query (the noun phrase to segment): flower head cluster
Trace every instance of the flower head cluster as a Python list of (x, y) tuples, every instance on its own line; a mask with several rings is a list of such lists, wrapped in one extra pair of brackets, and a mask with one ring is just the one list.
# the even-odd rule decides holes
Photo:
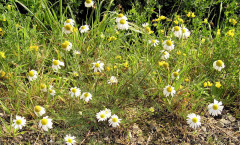
[(128, 24), (127, 17), (122, 14), (119, 14), (117, 18), (116, 19), (117, 24), (117, 28), (121, 30), (128, 30), (129, 26)]

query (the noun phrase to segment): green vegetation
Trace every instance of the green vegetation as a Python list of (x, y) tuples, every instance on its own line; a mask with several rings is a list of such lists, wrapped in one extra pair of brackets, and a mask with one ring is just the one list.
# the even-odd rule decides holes
[[(202, 116), (208, 113), (208, 106), (215, 99), (222, 102), (225, 109), (230, 111), (236, 118), (240, 118), (239, 106), (240, 86), (240, 55), (239, 42), (240, 38), (239, 11), (239, 4), (235, 1), (181, 1), (164, 3), (151, 0), (143, 6), (141, 2), (137, 1), (124, 5), (127, 11), (116, 5), (122, 1), (95, 1), (93, 7), (86, 8), (83, 1), (65, 0), (54, 1), (42, 0), (17, 0), (1, 2), (0, 7), (0, 85), (0, 137), (4, 139), (17, 137), (32, 132), (49, 137), (53, 134), (58, 136), (57, 143), (62, 144), (66, 135), (70, 134), (76, 136), (77, 143), (95, 143), (97, 139), (91, 138), (90, 132), (95, 132), (102, 142), (104, 134), (108, 134), (114, 129), (126, 135), (128, 130), (135, 123), (144, 124), (150, 120), (157, 120), (162, 117), (161, 123), (168, 122), (169, 117), (174, 116), (180, 120), (179, 122), (172, 121), (170, 125), (176, 124), (186, 124), (187, 114), (194, 113)], [(110, 127), (108, 121), (99, 122), (95, 115), (106, 108), (121, 119), (118, 128)], [(38, 125), (43, 116), (49, 116), (53, 121), (53, 128), (46, 132), (39, 129)], [(129, 30), (119, 30), (115, 20), (121, 13), (128, 18)], [(191, 34), (188, 38), (177, 38), (172, 31), (176, 26), (188, 28)], [(13, 129), (12, 125), (16, 115), (22, 116), (27, 120), (26, 126), (19, 130)], [(163, 59), (164, 40), (170, 40), (175, 46), (173, 50), (167, 51), (171, 56), (167, 59)], [(69, 34), (65, 34), (63, 28), (67, 29), (63, 23), (70, 18), (76, 21)], [(176, 91), (175, 95), (166, 97), (163, 91), (167, 85), (171, 85)], [(34, 112), (34, 107), (39, 105), (46, 109), (46, 113), (42, 116), (37, 116)], [(52, 67), (53, 59), (61, 61), (65, 64), (55, 72)], [(216, 60), (221, 60), (225, 66), (221, 71), (214, 69), (213, 64)], [(93, 68), (98, 60), (104, 63), (104, 70), (95, 72)], [(80, 88), (82, 94), (77, 97), (73, 97), (69, 94), (74, 87)], [(92, 100), (87, 102), (79, 97), (85, 92), (92, 93)], [(31, 70), (37, 70), (37, 80), (30, 81), (29, 77), (33, 76)], [(89, 25), (89, 30), (85, 33), (80, 33), (82, 25)], [(110, 76), (116, 76), (117, 83), (109, 84)], [(64, 50), (65, 46), (70, 46), (69, 42), (73, 45), (70, 51)], [(31, 141), (14, 141), (17, 143), (32, 144)], [(47, 86), (47, 92), (43, 91), (43, 84)], [(50, 91), (55, 89), (56, 93), (52, 96)], [(149, 26), (142, 27), (142, 23), (148, 23)], [(171, 76), (180, 69), (175, 78)], [(168, 11), (165, 7), (173, 8)], [(189, 131), (195, 132), (189, 127)], [(82, 13), (87, 15), (81, 17)], [(213, 138), (209, 137), (211, 143)]]

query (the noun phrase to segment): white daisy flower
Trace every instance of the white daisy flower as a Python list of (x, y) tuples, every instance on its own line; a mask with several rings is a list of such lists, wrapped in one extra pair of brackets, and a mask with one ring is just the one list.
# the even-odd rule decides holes
[(37, 79), (37, 75), (38, 75), (37, 71), (33, 70), (31, 70), (30, 72), (29, 70), (28, 77), (29, 81), (32, 81)]
[(119, 126), (119, 124), (121, 120), (122, 119), (119, 119), (117, 115), (113, 114), (115, 115), (112, 115), (108, 122), (109, 122), (109, 125), (113, 127), (115, 127)]
[(121, 30), (128, 30), (129, 26), (127, 21), (125, 19), (121, 19), (119, 22), (118, 24), (117, 22), (117, 28)]
[(80, 27), (79, 30), (81, 33), (84, 33), (89, 31), (89, 25), (84, 25)]
[(172, 32), (173, 31), (175, 36), (179, 38), (183, 37), (182, 36), (182, 30), (180, 26), (176, 26), (172, 28)]
[(84, 92), (80, 97), (81, 100), (82, 98), (85, 102), (89, 102), (87, 101), (92, 100), (92, 95), (88, 92)]
[(85, 3), (85, 7), (93, 7), (94, 2), (91, 0), (86, 0)]
[(62, 29), (62, 31), (66, 34), (68, 34), (72, 32), (73, 30), (73, 26), (69, 24), (68, 24), (64, 25), (64, 27)]
[(74, 26), (75, 22), (73, 19), (68, 19), (64, 22), (64, 26), (68, 24), (71, 24), (69, 25)]
[(180, 69), (176, 70), (178, 71), (173, 72), (171, 76), (173, 78), (171, 79), (175, 79), (178, 80), (179, 78), (179, 73)]
[(223, 110), (224, 106), (222, 106), (222, 102), (218, 102), (218, 101), (214, 99), (214, 103), (209, 104), (208, 106), (209, 114), (215, 116), (219, 116), (217, 115), (221, 114), (222, 110)]
[(77, 97), (80, 96), (81, 92), (81, 90), (79, 88), (75, 87), (73, 88), (71, 88), (69, 94), (72, 96), (70, 97), (75, 97), (73, 96)]
[(67, 145), (72, 145), (76, 144), (75, 138), (77, 137), (73, 136), (72, 137), (69, 133), (69, 135), (66, 135), (64, 139)]
[(15, 128), (13, 129), (22, 129), (22, 126), (23, 128), (26, 124), (26, 119), (23, 117), (16, 115), (16, 119), (14, 121), (13, 119), (13, 124), (11, 125)]
[(193, 113), (190, 114), (186, 117), (188, 117), (187, 122), (190, 126), (191, 127), (195, 129), (200, 126), (201, 126), (201, 124), (200, 120), (201, 120), (200, 116)]
[(100, 61), (95, 62), (97, 63), (92, 63), (93, 65), (92, 69), (94, 69), (94, 72), (98, 72), (96, 71), (102, 72), (100, 71), (104, 70), (104, 66), (103, 68), (104, 64), (105, 63), (101, 63)]
[(106, 108), (105, 110), (104, 110), (107, 118), (111, 117), (111, 110)]
[(81, 53), (79, 51), (75, 50), (73, 52), (74, 55), (79, 55)]
[(68, 41), (66, 41), (61, 44), (62, 49), (67, 50), (65, 51), (70, 51), (72, 48), (72, 43)]
[(59, 69), (60, 69), (62, 68), (59, 66), (64, 66), (64, 63), (58, 60), (53, 59), (52, 66), (53, 70), (56, 71)]
[(52, 128), (52, 123), (53, 125), (52, 120), (53, 119), (48, 118), (48, 116), (44, 117), (42, 117), (44, 118), (40, 120), (39, 124), (39, 128), (44, 130), (45, 131), (49, 131), (47, 130)]
[(165, 40), (163, 43), (163, 48), (168, 51), (170, 51), (174, 49), (174, 46), (173, 41), (169, 40)]
[(54, 89), (53, 91), (53, 86), (49, 86), (49, 93), (51, 96), (55, 96), (55, 92), (56, 93)]
[(185, 27), (183, 27), (182, 30), (182, 38), (185, 39), (186, 39), (190, 36), (191, 32)]
[(121, 21), (122, 19), (126, 21), (127, 21), (127, 17), (120, 13), (120, 15), (119, 13), (117, 19), (116, 17), (116, 22), (119, 23), (120, 23), (120, 19)]
[(34, 108), (34, 112), (38, 117), (43, 115), (43, 113), (44, 115), (46, 111), (44, 110), (46, 109), (40, 106), (35, 106)]
[(47, 92), (47, 86), (44, 84), (40, 84), (40, 90), (43, 92)]
[(170, 55), (167, 51), (163, 50), (161, 51), (162, 55), (161, 59), (165, 60), (169, 58)]
[(221, 68), (222, 70), (225, 66), (223, 61), (222, 60), (218, 60), (214, 62), (213, 65), (214, 69), (215, 69), (219, 71), (221, 71)]
[(149, 24), (147, 23), (145, 23), (141, 25), (144, 27), (144, 28), (149, 26)]
[(99, 121), (103, 121), (107, 120), (107, 117), (104, 110), (102, 111), (101, 111), (96, 114), (96, 119), (97, 117), (99, 123)]
[(165, 97), (168, 97), (170, 94), (173, 98), (176, 92), (174, 89), (175, 88), (170, 85), (167, 85), (163, 90), (163, 95), (164, 93)]
[(115, 76), (111, 76), (110, 81), (109, 79), (108, 84), (112, 84), (111, 85), (114, 83), (117, 83), (118, 81), (116, 77)]
[(155, 47), (159, 44), (159, 41), (156, 39), (151, 39), (153, 40), (149, 40), (149, 43)]

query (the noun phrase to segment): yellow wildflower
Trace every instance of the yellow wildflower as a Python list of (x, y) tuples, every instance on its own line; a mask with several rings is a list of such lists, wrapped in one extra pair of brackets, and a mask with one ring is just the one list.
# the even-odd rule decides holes
[(203, 39), (202, 37), (202, 43), (206, 42), (205, 41), (204, 37)]
[(229, 30), (227, 33), (227, 35), (233, 37), (234, 35), (234, 30)]
[(4, 77), (6, 73), (3, 71), (1, 71), (1, 77)]
[(124, 65), (125, 68), (128, 68), (128, 62), (125, 62)]
[(5, 56), (5, 52), (0, 52), (0, 56), (3, 58), (7, 57)]
[(218, 88), (220, 88), (222, 85), (221, 86), (220, 82), (216, 82), (215, 86)]
[(116, 31), (117, 36), (119, 33), (119, 31)]
[(164, 30), (160, 30), (161, 33), (164, 34)]
[(191, 12), (188, 12), (187, 17), (190, 17), (191, 16)]
[(154, 107), (152, 107), (150, 108), (149, 109), (150, 112), (154, 112)]
[(167, 18), (164, 16), (159, 16), (159, 19), (164, 20)]
[(186, 56), (186, 53), (183, 53), (183, 56)]
[(122, 59), (122, 57), (118, 55), (118, 56), (115, 57), (115, 59)]
[(181, 85), (180, 84), (180, 89), (183, 89), (185, 87)]
[(8, 5), (8, 10), (11, 10), (11, 5)]
[(207, 18), (205, 18), (204, 21), (205, 24), (209, 23), (208, 22)]
[(175, 20), (174, 22), (177, 26), (178, 25), (178, 21)]
[(218, 35), (222, 34), (220, 33), (220, 29), (217, 30), (217, 35)]
[(190, 82), (190, 80), (191, 79), (187, 78), (186, 77), (185, 82)]
[(209, 87), (211, 87), (213, 84), (212, 83), (208, 81), (209, 82), (207, 82)]
[(110, 67), (108, 65), (106, 68), (107, 71), (110, 71)]
[(206, 82), (204, 82), (204, 87), (207, 87), (208, 83)]
[(191, 16), (193, 19), (195, 16), (194, 11)]
[(166, 62), (164, 61), (160, 61), (162, 62), (158, 62), (159, 67), (160, 66), (164, 66), (162, 65)]
[(38, 51), (39, 49), (39, 47), (37, 46), (31, 46), (28, 48), (32, 51), (33, 50)]
[(181, 50), (177, 51), (177, 55), (181, 55), (181, 51), (179, 51)]

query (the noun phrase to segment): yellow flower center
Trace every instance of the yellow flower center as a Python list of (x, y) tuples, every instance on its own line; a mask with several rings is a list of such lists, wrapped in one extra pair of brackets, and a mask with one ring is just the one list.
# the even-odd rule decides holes
[(167, 55), (167, 52), (163, 52), (164, 55)]
[(150, 27), (146, 27), (145, 29), (148, 33), (149, 32), (151, 31)]
[(168, 46), (171, 46), (172, 44), (171, 40), (167, 40), (166, 43)]
[(214, 104), (213, 107), (214, 110), (217, 110), (219, 106), (216, 104)]
[(48, 122), (48, 120), (46, 119), (42, 119), (41, 122), (42, 125), (46, 125)]
[(107, 114), (110, 112), (106, 111), (104, 112)]
[(178, 72), (174, 72), (173, 75), (175, 77), (176, 77), (180, 74)]
[(53, 91), (54, 90), (49, 90), (49, 93), (52, 93)]
[(68, 143), (72, 143), (72, 139), (68, 138)]
[(86, 4), (87, 2), (88, 4), (91, 3), (91, 0), (86, 0)]
[(29, 71), (29, 76), (32, 77), (34, 76), (34, 71)]
[(198, 121), (196, 117), (194, 117), (193, 119), (192, 117), (192, 122), (197, 123), (197, 121)]
[(58, 60), (54, 60), (53, 63), (53, 65), (58, 65), (59, 63), (59, 61)]
[(39, 106), (35, 106), (34, 109), (35, 112), (40, 112), (41, 111), (41, 107)]
[(171, 87), (167, 87), (167, 91), (170, 92), (172, 92), (172, 88)]
[(68, 25), (65, 25), (65, 29), (67, 30), (71, 30), (71, 26), (72, 27), (70, 24), (66, 24)]
[(112, 118), (112, 122), (116, 123), (117, 122), (117, 118)]
[(75, 89), (74, 87), (72, 90), (73, 93), (76, 93), (77, 91), (76, 87)]
[(100, 65), (101, 64), (97, 63), (95, 65), (96, 68), (100, 67)]
[(85, 26), (81, 26), (81, 29), (84, 30), (85, 28)]
[(175, 26), (174, 29), (175, 31), (179, 31), (180, 30), (179, 26)]
[(66, 49), (68, 45), (68, 44), (64, 42), (63, 44), (62, 42), (62, 48)]
[(85, 98), (89, 97), (89, 95), (90, 94), (86, 93), (84, 95)]
[(120, 13), (119, 15), (118, 13), (118, 17), (121, 18), (123, 17), (123, 14)]
[(166, 68), (170, 65), (166, 62), (162, 64), (164, 65), (163, 66)]
[(40, 87), (42, 89), (46, 88), (45, 87), (45, 84), (41, 84)]
[(123, 19), (121, 19), (120, 22), (121, 24), (125, 24), (126, 21)]
[(20, 125), (22, 122), (22, 120), (18, 119), (16, 122), (17, 125)]
[(67, 18), (66, 23), (70, 23), (71, 21), (72, 20), (68, 19)]
[(182, 32), (185, 33), (186, 31), (186, 29), (182, 29)]
[(156, 43), (156, 40), (152, 40), (152, 43)]
[(223, 61), (219, 60), (216, 62), (216, 64), (219, 68), (220, 67), (223, 65)]
[(101, 118), (105, 118), (105, 114), (101, 114), (100, 116)]

